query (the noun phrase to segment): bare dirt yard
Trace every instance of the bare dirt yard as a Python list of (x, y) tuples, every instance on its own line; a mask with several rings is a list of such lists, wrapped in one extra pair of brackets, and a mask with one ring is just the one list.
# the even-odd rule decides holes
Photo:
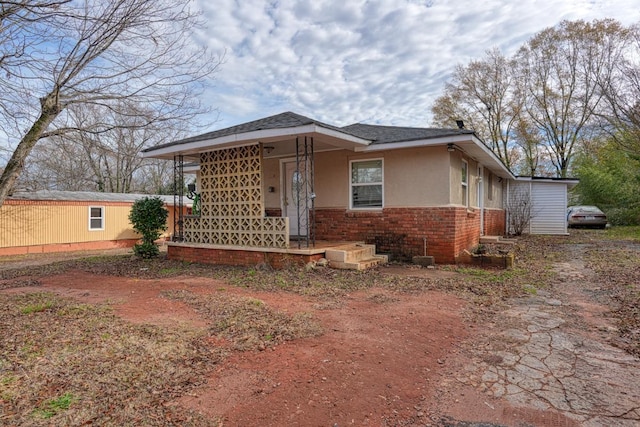
[(513, 270), (495, 270), (443, 265), (431, 270), (396, 263), (363, 272), (294, 268), (278, 271), (262, 268), (227, 268), (158, 260), (139, 260), (126, 253), (0, 258), (0, 425), (33, 426), (103, 425), (192, 426), (639, 426), (640, 422), (640, 237), (628, 239), (609, 231), (573, 231), (571, 236), (522, 238), (515, 247), (517, 262)]

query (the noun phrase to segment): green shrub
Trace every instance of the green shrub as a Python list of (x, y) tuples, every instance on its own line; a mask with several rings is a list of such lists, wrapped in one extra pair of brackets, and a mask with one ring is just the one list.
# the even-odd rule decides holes
[(163, 231), (167, 229), (166, 223), (168, 216), (168, 211), (164, 206), (164, 202), (158, 197), (146, 197), (136, 201), (132, 207), (129, 218), (134, 230), (142, 235), (142, 243), (134, 245), (134, 253), (141, 258), (151, 258), (158, 255), (159, 251), (154, 242), (160, 237)]
[(607, 214), (607, 218), (610, 224), (615, 226), (626, 225), (640, 225), (640, 208), (635, 208), (631, 207), (623, 208), (614, 208), (606, 209), (605, 212)]

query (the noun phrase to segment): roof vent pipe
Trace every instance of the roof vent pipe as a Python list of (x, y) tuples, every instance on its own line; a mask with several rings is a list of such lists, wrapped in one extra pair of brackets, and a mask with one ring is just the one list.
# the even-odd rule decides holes
[(464, 129), (464, 124), (463, 120), (456, 120), (457, 127), (460, 129)]

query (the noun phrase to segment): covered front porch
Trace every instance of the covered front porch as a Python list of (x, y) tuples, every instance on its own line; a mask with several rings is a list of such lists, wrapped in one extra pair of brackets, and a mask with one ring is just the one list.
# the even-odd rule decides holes
[[(359, 269), (376, 264), (387, 258), (375, 256), (375, 246), (358, 241), (316, 241), (315, 212), (315, 151), (347, 150), (352, 152), (359, 146), (365, 147), (370, 141), (340, 132), (330, 126), (289, 113), (273, 117), (278, 123), (263, 120), (154, 148), (153, 157), (173, 160), (175, 203), (183, 214), (176, 217), (168, 253), (169, 258), (208, 263), (232, 265), (246, 265), (267, 264), (277, 268), (293, 264), (305, 264), (327, 258), (332, 266)], [(194, 200), (194, 208), (189, 212), (181, 208), (187, 198)], [(195, 184), (188, 185), (189, 173), (195, 173)]]

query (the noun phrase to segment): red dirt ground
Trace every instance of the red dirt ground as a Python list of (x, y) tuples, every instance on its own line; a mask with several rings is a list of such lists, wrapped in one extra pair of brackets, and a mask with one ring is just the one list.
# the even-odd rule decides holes
[(159, 292), (174, 289), (188, 290), (196, 293), (225, 292), (258, 298), (271, 307), (291, 314), (304, 311), (320, 320), (324, 330), (322, 336), (288, 342), (262, 351), (232, 352), (218, 367), (203, 387), (175, 402), (176, 406), (188, 407), (213, 417), (219, 417), (225, 426), (373, 426), (394, 425), (411, 426), (442, 425), (442, 416), (450, 416), (460, 420), (492, 421), (512, 425), (514, 419), (536, 420), (545, 414), (516, 414), (506, 403), (492, 400), (455, 382), (451, 373), (466, 362), (458, 352), (461, 341), (474, 337), (474, 326), (463, 321), (464, 300), (438, 291), (399, 296), (377, 288), (350, 294), (339, 304), (324, 306), (314, 299), (283, 292), (259, 292), (240, 289), (212, 279), (188, 277), (153, 280), (145, 280), (93, 275), (75, 271), (39, 279), (42, 287), (9, 289), (4, 292), (49, 291), (90, 303), (109, 302), (120, 316), (133, 322), (206, 328), (207, 321), (185, 304), (163, 298)]

